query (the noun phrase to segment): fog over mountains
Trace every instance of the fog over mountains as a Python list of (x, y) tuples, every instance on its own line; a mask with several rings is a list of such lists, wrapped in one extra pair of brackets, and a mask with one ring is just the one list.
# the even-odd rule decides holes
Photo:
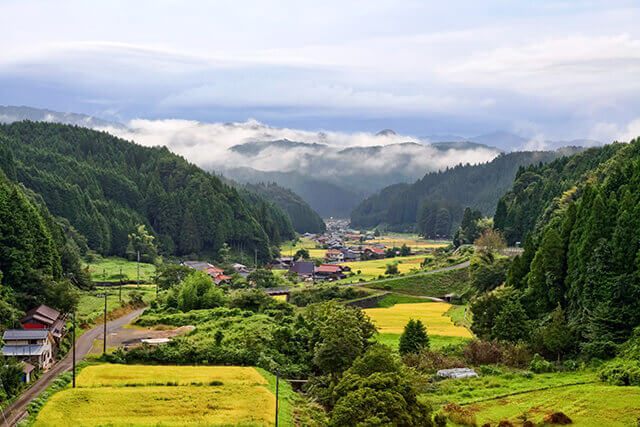
[(530, 149), (552, 149), (568, 145), (596, 145), (597, 141), (582, 140), (565, 142), (532, 140), (506, 132), (499, 132), (468, 138), (451, 135), (420, 137), (399, 134), (388, 128), (375, 134), (364, 132), (351, 133), (278, 128), (253, 120), (230, 123), (208, 123), (186, 120), (132, 120), (125, 124), (110, 122), (81, 114), (63, 113), (26, 107), (0, 107), (0, 121), (7, 122), (25, 120), (61, 122), (103, 130), (145, 146), (163, 146), (205, 169), (243, 183), (274, 182), (296, 192), (323, 216), (348, 216), (351, 211), (364, 197), (394, 183), (411, 183), (428, 173), (461, 164), (476, 164), (490, 161), (503, 151)]

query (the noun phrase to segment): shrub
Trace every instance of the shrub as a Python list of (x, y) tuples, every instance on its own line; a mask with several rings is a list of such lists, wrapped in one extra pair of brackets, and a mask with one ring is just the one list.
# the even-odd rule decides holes
[(452, 423), (465, 426), (476, 426), (476, 417), (474, 413), (468, 409), (464, 408), (457, 404), (453, 403), (449, 403), (443, 409)]
[(640, 386), (640, 361), (632, 360), (617, 359), (608, 363), (602, 367), (599, 373), (600, 379), (608, 384), (620, 386)]
[(425, 373), (433, 373), (440, 369), (457, 368), (461, 368), (465, 366), (463, 362), (455, 358), (448, 357), (439, 352), (424, 349), (418, 352), (405, 355), (403, 359), (404, 364)]
[(537, 353), (536, 353), (530, 363), (529, 368), (532, 372), (537, 373), (544, 373), (553, 372), (554, 368), (552, 363), (545, 360)]
[(503, 363), (509, 367), (518, 368), (525, 368), (529, 367), (530, 363), (533, 358), (533, 354), (531, 352), (529, 346), (523, 343), (516, 344), (507, 344), (503, 346)]
[(494, 342), (479, 340), (471, 340), (464, 351), (464, 359), (470, 364), (475, 365), (496, 364), (501, 362), (503, 358), (503, 349), (498, 343)]

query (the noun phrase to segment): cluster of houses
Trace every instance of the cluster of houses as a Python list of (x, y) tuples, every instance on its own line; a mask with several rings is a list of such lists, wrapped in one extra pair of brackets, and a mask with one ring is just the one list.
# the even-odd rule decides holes
[(36, 368), (46, 370), (53, 364), (61, 341), (65, 334), (66, 317), (56, 310), (44, 305), (40, 305), (28, 311), (20, 321), (22, 329), (10, 329), (5, 331), (3, 335), (4, 345), (1, 350), (3, 355), (16, 358), (24, 363), (22, 380), (26, 383), (30, 382), (32, 373)]
[[(182, 261), (180, 265), (186, 266), (193, 269), (204, 272), (211, 276), (215, 284), (217, 285), (224, 282), (229, 281), (232, 277), (225, 275), (223, 270), (207, 262), (197, 261)], [(251, 270), (245, 266), (237, 263), (233, 265), (233, 267), (237, 273), (246, 278), (251, 271)]]

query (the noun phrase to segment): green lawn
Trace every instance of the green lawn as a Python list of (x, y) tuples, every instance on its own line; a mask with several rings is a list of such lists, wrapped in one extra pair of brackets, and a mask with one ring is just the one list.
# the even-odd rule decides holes
[(400, 277), (372, 283), (366, 286), (373, 288), (394, 291), (400, 291), (408, 294), (438, 297), (448, 293), (452, 293), (463, 294), (468, 287), (470, 278), (468, 268), (462, 268), (460, 269), (451, 270), (425, 275), (421, 275), (409, 277)]
[[(430, 334), (428, 335), (430, 342), (430, 348), (434, 350), (440, 350), (445, 347), (451, 345), (458, 345), (467, 342), (469, 338), (450, 336), (436, 335)], [(401, 334), (383, 333), (376, 334), (376, 341), (391, 347), (395, 351), (397, 351)]]
[[(92, 280), (98, 282), (119, 282), (121, 277), (120, 273), (122, 270), (122, 280), (138, 280), (138, 263), (115, 257), (99, 258), (95, 261), (85, 265), (89, 270)], [(140, 263), (140, 283), (153, 283), (155, 275), (156, 267), (152, 264)]]
[[(104, 294), (106, 288), (107, 296), (107, 311), (110, 312), (121, 307), (119, 295), (119, 286), (105, 288), (99, 287), (92, 291), (88, 291), (82, 292), (80, 298), (76, 314), (79, 324), (85, 323), (92, 323), (97, 318), (103, 315), (104, 305)], [(127, 285), (122, 287), (122, 300), (126, 303), (129, 299), (130, 292), (134, 291), (141, 292), (145, 301), (150, 302), (155, 296), (155, 286), (145, 286)]]

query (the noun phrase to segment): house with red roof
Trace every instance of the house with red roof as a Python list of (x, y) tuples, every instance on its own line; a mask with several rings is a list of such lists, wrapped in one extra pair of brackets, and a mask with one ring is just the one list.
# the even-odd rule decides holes
[(327, 280), (336, 280), (341, 279), (346, 277), (345, 272), (350, 271), (350, 267), (334, 264), (321, 264), (320, 266), (316, 267), (315, 271), (316, 277)]
[(378, 259), (385, 258), (385, 251), (383, 248), (371, 246), (369, 247), (364, 248), (363, 253), (368, 255), (371, 258), (376, 258)]
[(344, 261), (344, 254), (339, 250), (335, 249), (331, 249), (326, 251), (325, 255), (325, 259), (326, 259), (333, 262), (340, 262)]

